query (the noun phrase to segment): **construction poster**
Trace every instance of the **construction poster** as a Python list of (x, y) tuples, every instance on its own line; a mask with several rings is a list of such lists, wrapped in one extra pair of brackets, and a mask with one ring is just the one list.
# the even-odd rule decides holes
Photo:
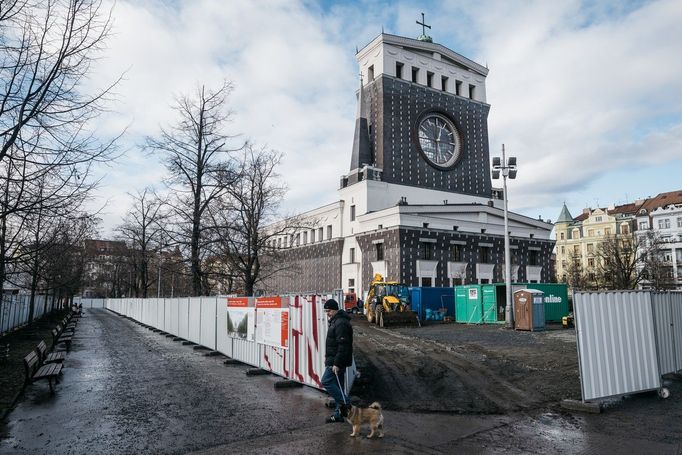
[(289, 317), (288, 299), (280, 297), (264, 297), (256, 299), (256, 342), (288, 350)]
[(228, 298), (227, 305), (227, 330), (228, 336), (242, 339), (250, 341), (255, 341), (255, 318), (255, 307), (249, 307), (249, 298)]

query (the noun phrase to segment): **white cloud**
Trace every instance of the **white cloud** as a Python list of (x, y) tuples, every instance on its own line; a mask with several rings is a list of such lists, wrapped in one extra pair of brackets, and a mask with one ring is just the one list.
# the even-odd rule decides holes
[[(109, 134), (129, 125), (124, 144), (130, 151), (117, 165), (103, 171), (109, 173), (102, 194), (112, 198), (105, 221), (108, 228), (118, 223), (128, 204), (125, 193), (159, 181), (164, 171), (157, 157), (146, 157), (138, 149), (145, 135), (155, 135), (159, 126), (173, 124), (173, 96), (189, 92), (199, 83), (216, 86), (223, 78), (235, 83), (229, 106), (236, 112), (228, 130), (286, 153), (280, 172), (291, 188), (284, 210), (306, 210), (335, 199), (340, 175), (347, 171), (353, 135), (357, 70), (353, 52), (376, 36), (384, 24), (386, 32), (415, 36), (422, 30), (414, 23), (422, 9), (410, 2), (340, 2), (325, 8), (314, 2), (276, 0), (266, 1), (191, 1), (175, 2), (118, 0), (114, 7), (115, 31), (93, 79), (101, 85), (125, 71), (125, 79), (117, 89), (119, 102), (111, 107), (118, 112), (102, 118), (100, 128)], [(678, 101), (682, 92), (682, 8), (677, 1), (660, 1), (623, 8), (619, 2), (599, 2), (588, 7), (582, 2), (517, 2), (493, 1), (428, 4), (425, 10), (434, 40), (490, 67), (487, 92), (492, 108), (489, 120), (491, 154), (496, 154), (503, 141), (510, 153), (519, 156), (519, 179), (512, 183), (512, 207), (524, 211), (559, 206), (564, 199), (581, 198), (592, 179), (605, 178), (614, 170), (675, 161), (681, 167), (682, 109)], [(668, 189), (680, 184), (670, 181)]]

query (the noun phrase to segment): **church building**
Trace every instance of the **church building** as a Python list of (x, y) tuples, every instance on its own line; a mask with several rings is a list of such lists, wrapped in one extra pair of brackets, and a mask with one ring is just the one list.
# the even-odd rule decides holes
[[(304, 213), (305, 226), (273, 240), (271, 246), (283, 249), (283, 258), (292, 265), (290, 273), (283, 272), (264, 283), (266, 292), (297, 292), (342, 290), (363, 295), (375, 273), (410, 286), (447, 286), (504, 281), (504, 229), (502, 191), (492, 187), (487, 121), (490, 108), (486, 96), (487, 68), (439, 44), (424, 34), (416, 40), (382, 33), (357, 53), (361, 82), (357, 97), (357, 115), (348, 171), (341, 175), (336, 202)], [(550, 280), (550, 262), (554, 241), (549, 239), (552, 223), (509, 212), (512, 280), (516, 282), (546, 282)]]

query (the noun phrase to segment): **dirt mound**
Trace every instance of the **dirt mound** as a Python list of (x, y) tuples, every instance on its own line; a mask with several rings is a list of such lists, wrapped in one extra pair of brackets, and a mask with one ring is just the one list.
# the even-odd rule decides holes
[(361, 375), (352, 392), (363, 401), (379, 400), (386, 409), (406, 411), (489, 414), (507, 413), (537, 407), (566, 398), (579, 398), (580, 394), (575, 343), (572, 332), (545, 332), (541, 333), (517, 332), (494, 326), (466, 326), (455, 324), (439, 324), (421, 328), (381, 329), (357, 317), (354, 323), (354, 353)]

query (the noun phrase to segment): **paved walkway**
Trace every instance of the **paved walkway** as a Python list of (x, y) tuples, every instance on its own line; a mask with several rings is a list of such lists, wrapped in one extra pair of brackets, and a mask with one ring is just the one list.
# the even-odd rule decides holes
[(352, 439), (349, 424), (322, 424), (329, 411), (322, 406), (327, 396), (311, 388), (275, 390), (273, 385), (279, 379), (273, 376), (246, 377), (247, 366), (224, 366), (220, 357), (208, 357), (106, 310), (90, 309), (79, 323), (72, 349), (65, 362), (64, 377), (51, 397), (47, 385), (40, 382), (29, 387), (5, 426), (0, 428), (0, 454), (195, 454), (251, 453), (255, 454), (386, 453), (580, 453), (681, 453), (682, 427), (681, 387), (676, 386), (673, 398), (662, 402), (650, 397), (635, 398), (612, 412), (596, 416), (544, 413), (510, 416), (461, 416), (385, 413), (387, 437), (382, 440)]

